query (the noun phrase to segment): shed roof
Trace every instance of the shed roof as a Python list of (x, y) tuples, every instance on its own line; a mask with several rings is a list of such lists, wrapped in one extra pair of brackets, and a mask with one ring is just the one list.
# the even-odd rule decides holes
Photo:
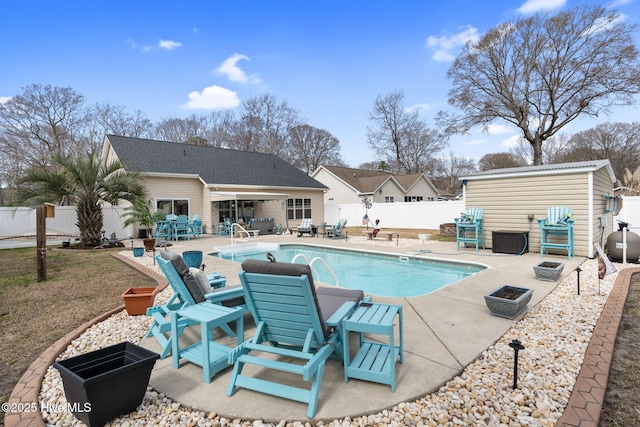
[(471, 180), (480, 179), (491, 179), (504, 178), (518, 176), (546, 175), (576, 173), (577, 172), (592, 172), (602, 168), (606, 168), (612, 182), (616, 182), (615, 175), (608, 159), (602, 160), (593, 160), (577, 162), (552, 164), (496, 169), (475, 173), (470, 175), (462, 176), (461, 179)]
[(108, 135), (104, 138), (110, 143), (117, 156), (127, 169), (134, 170), (149, 174), (198, 176), (208, 185), (224, 185), (326, 189), (327, 187), (292, 165), (275, 155), (262, 153), (242, 151), (208, 146), (203, 146), (112, 135)]

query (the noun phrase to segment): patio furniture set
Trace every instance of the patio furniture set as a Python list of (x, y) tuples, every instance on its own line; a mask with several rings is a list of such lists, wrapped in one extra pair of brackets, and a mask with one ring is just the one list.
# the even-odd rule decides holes
[[(376, 304), (361, 291), (330, 287), (316, 288), (309, 265), (246, 259), (239, 275), (241, 284), (203, 291), (203, 283), (209, 279), (186, 266), (181, 255), (164, 250), (155, 258), (174, 291), (174, 296), (166, 305), (148, 308), (147, 314), (155, 319), (146, 337), (155, 337), (163, 348), (160, 355), (163, 359), (171, 352), (173, 366), (178, 369), (184, 360), (202, 367), (203, 380), (208, 383), (223, 369), (234, 367), (227, 393), (230, 397), (241, 387), (308, 404), (307, 417), (312, 418), (315, 414), (326, 361), (330, 358), (342, 361), (345, 383), (352, 378), (386, 384), (396, 391), (396, 362), (403, 362), (403, 347), (402, 305)], [(253, 365), (266, 369), (300, 375), (310, 385), (306, 388), (278, 382), (275, 375), (270, 381), (244, 374), (245, 365)], [(194, 344), (186, 346), (179, 340), (185, 328), (193, 325), (200, 327), (200, 340)], [(244, 315), (251, 312), (256, 328), (252, 336), (245, 340)], [(234, 339), (231, 346), (223, 345), (213, 332), (217, 328)], [(358, 348), (351, 350), (349, 342), (350, 333), (358, 334)]]
[(164, 220), (156, 221), (154, 236), (157, 239), (162, 239), (178, 241), (180, 238), (190, 240), (191, 237), (198, 238), (203, 232), (203, 227), (202, 220), (197, 214), (190, 220), (187, 215), (176, 215), (170, 214), (165, 216)]
[[(540, 256), (543, 257), (551, 249), (565, 250), (569, 260), (575, 254), (574, 241), (574, 222), (572, 209), (564, 206), (556, 206), (547, 209), (547, 216), (537, 220), (540, 231)], [(483, 224), (484, 209), (480, 208), (469, 208), (458, 218), (454, 219), (456, 227), (456, 239), (457, 249), (460, 250), (460, 244), (466, 245), (474, 245), (477, 253), (480, 246), (485, 250), (485, 242)], [(494, 252), (501, 246), (497, 239), (504, 238), (520, 240), (524, 239), (521, 251), (526, 251), (528, 238), (528, 231), (506, 231), (502, 230), (493, 232), (494, 236)]]

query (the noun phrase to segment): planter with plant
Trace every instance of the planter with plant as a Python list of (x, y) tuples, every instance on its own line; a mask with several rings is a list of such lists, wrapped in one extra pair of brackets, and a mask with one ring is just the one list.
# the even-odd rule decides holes
[(147, 237), (142, 240), (146, 251), (153, 250), (155, 246), (155, 238), (153, 238), (153, 230), (156, 223), (156, 215), (152, 214), (148, 204), (144, 198), (140, 197), (135, 199), (132, 204), (124, 209), (125, 213), (121, 216), (125, 217), (124, 226), (135, 224), (145, 229)]
[(526, 309), (528, 303), (531, 299), (533, 293), (533, 289), (517, 287), (516, 286), (504, 285), (485, 295), (485, 302), (492, 315), (509, 319), (514, 319)]

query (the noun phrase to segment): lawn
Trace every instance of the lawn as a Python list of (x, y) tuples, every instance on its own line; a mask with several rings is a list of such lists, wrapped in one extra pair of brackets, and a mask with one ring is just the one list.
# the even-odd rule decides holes
[(155, 286), (155, 282), (145, 275), (116, 259), (111, 255), (114, 250), (67, 250), (48, 248), (46, 263), (47, 281), (37, 282), (36, 248), (0, 249), (0, 329), (2, 333), (0, 344), (0, 402), (7, 401), (15, 384), (32, 362), (52, 344), (66, 334), (87, 321), (122, 304), (120, 296), (130, 286)]

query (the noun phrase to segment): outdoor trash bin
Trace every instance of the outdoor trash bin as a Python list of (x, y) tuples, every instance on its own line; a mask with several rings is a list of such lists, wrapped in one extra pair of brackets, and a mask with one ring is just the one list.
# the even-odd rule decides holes
[(89, 426), (101, 426), (117, 416), (133, 412), (140, 404), (144, 397), (155, 361), (160, 358), (158, 354), (129, 342), (123, 342), (115, 345), (60, 361), (54, 363), (54, 367), (60, 372), (67, 401), (74, 416)]

